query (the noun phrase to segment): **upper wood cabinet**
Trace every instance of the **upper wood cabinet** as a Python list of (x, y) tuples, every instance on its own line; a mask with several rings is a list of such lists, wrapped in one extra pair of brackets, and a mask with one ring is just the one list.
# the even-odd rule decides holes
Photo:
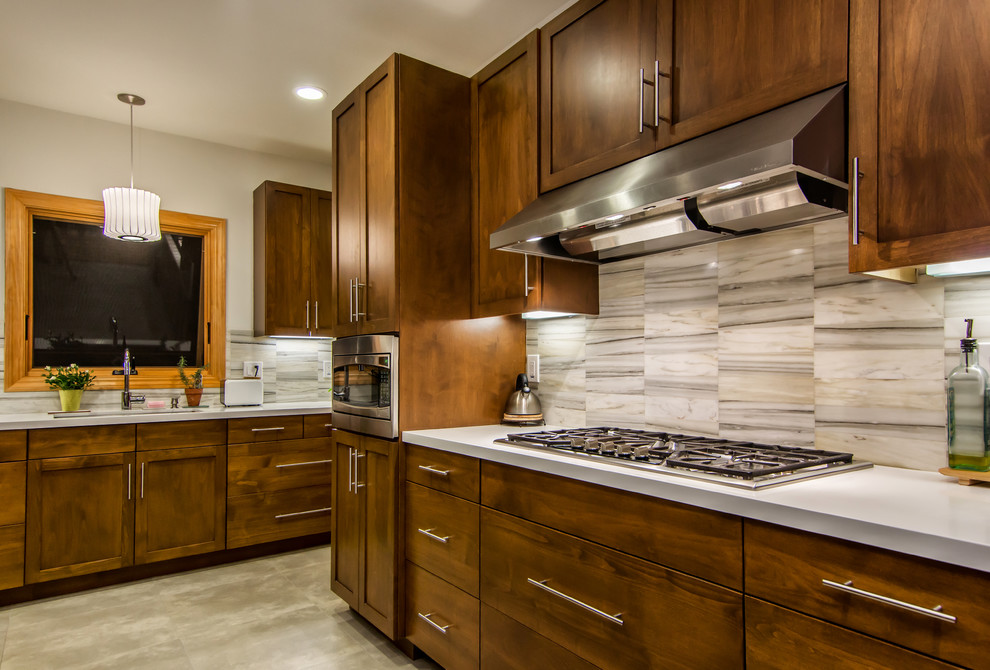
[(859, 174), (858, 189), (851, 189), (849, 267), (852, 272), (877, 270), (990, 256), (990, 193), (985, 186), (990, 130), (990, 92), (985, 82), (990, 63), (986, 34), (990, 19), (990, 4), (977, 0), (960, 1), (852, 0), (850, 30), (849, 175)]
[(332, 288), (330, 268), (332, 255), (331, 216), (332, 197), (330, 192), (270, 181), (265, 181), (254, 192), (255, 316), (255, 335), (330, 336)]
[(730, 4), (716, 0), (581, 0), (543, 27), (541, 75), (541, 191), (547, 191), (846, 81), (848, 0), (742, 0)]
[(543, 310), (598, 314), (598, 268), (592, 265), (493, 250), (489, 246), (489, 235), (539, 195), (539, 67), (539, 33), (534, 31), (487, 66), (472, 78), (472, 146), (473, 210), (472, 214), (473, 276), (472, 317), (483, 317)]

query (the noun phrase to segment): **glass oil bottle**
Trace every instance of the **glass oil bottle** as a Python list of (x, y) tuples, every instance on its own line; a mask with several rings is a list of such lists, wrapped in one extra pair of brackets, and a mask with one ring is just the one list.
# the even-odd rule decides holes
[(980, 366), (978, 359), (978, 342), (972, 335), (973, 319), (966, 319), (966, 337), (960, 341), (961, 350), (960, 364), (950, 372), (947, 381), (947, 395), (948, 461), (951, 468), (982, 471), (990, 470), (990, 427), (988, 423), (988, 384), (990, 377), (985, 369)]

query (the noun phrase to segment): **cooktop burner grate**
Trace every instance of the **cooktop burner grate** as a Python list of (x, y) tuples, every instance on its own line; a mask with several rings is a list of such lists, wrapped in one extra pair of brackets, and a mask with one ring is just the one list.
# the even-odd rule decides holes
[(616, 462), (677, 474), (758, 488), (771, 484), (841, 471), (869, 467), (873, 464), (853, 460), (853, 455), (849, 453), (686, 435), (665, 431), (653, 431), (608, 427), (594, 427), (510, 434), (502, 443), (554, 450), (584, 457), (610, 459)]

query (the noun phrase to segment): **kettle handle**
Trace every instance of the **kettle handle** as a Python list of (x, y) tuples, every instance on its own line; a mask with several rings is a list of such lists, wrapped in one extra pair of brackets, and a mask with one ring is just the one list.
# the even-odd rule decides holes
[(517, 375), (515, 389), (519, 391), (530, 392), (529, 384), (529, 380), (526, 373), (521, 373)]

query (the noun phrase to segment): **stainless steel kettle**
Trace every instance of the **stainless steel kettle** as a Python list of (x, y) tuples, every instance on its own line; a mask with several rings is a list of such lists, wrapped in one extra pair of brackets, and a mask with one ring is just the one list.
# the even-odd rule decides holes
[(508, 423), (543, 423), (543, 415), (540, 400), (530, 388), (528, 376), (523, 372), (517, 376), (515, 390), (510, 394), (505, 407), (503, 422)]

